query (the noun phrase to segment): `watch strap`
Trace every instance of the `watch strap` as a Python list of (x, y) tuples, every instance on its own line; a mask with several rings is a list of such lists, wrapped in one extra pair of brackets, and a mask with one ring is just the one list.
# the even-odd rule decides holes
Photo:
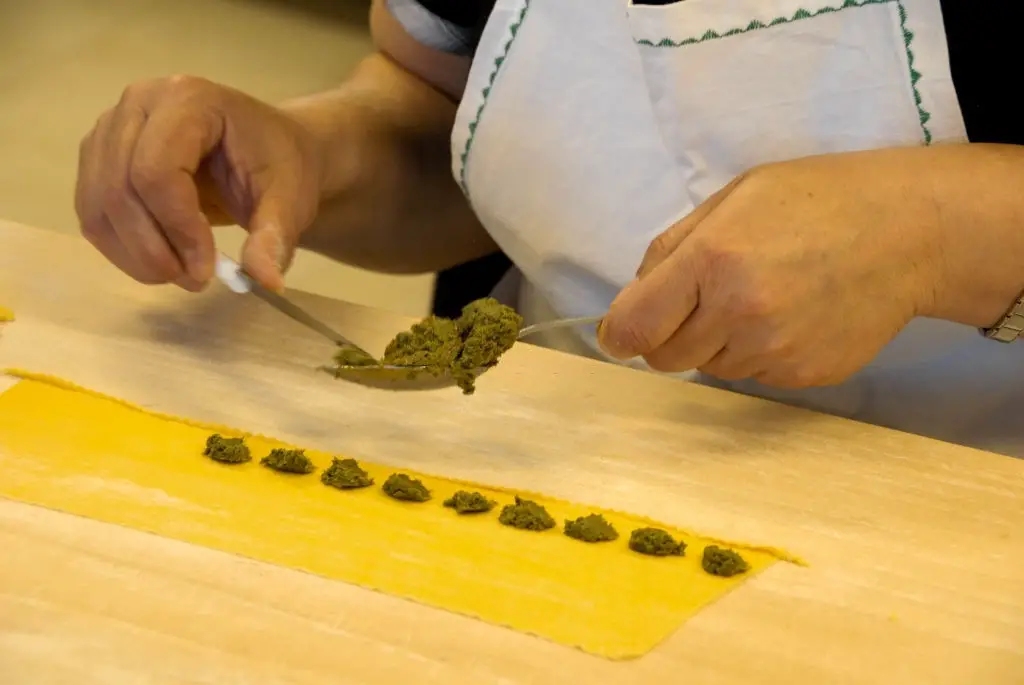
[(997, 324), (992, 327), (982, 330), (983, 335), (990, 339), (1005, 343), (1013, 342), (1024, 335), (1024, 292)]

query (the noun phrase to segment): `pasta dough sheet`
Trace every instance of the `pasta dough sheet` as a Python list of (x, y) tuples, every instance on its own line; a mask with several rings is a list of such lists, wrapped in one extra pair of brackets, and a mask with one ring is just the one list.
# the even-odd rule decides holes
[[(781, 551), (732, 543), (752, 565), (750, 573), (729, 579), (710, 576), (699, 567), (702, 549), (715, 541), (663, 525), (688, 544), (685, 557), (652, 558), (629, 551), (626, 543), (632, 529), (653, 524), (644, 518), (522, 492), (547, 507), (560, 525), (540, 534), (499, 525), (497, 513), (516, 494), (500, 488), (414, 473), (432, 490), (433, 500), (423, 504), (398, 502), (384, 495), (379, 487), (394, 469), (381, 464), (362, 463), (377, 482), (372, 488), (345, 492), (322, 485), (318, 476), (333, 455), (307, 450), (319, 471), (309, 476), (282, 475), (259, 465), (259, 459), (274, 447), (289, 446), (273, 439), (150, 412), (50, 377), (9, 371), (22, 379), (0, 396), (0, 495), (348, 582), (541, 637), (611, 659), (635, 658), (649, 651), (701, 609), (785, 556)], [(617, 527), (621, 537), (612, 543), (588, 544), (565, 537), (561, 531), (563, 519), (599, 511)], [(245, 465), (225, 466), (202, 456), (206, 438), (212, 432), (247, 437), (254, 459)], [(460, 516), (441, 505), (444, 499), (467, 486), (500, 502), (489, 514)]]

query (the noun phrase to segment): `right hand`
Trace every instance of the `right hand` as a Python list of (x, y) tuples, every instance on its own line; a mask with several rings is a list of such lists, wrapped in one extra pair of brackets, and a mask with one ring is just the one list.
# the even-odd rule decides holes
[(244, 268), (255, 279), (273, 290), (283, 289), (283, 276), (303, 230), (313, 222), (319, 206), (322, 162), (313, 134), (283, 111), (230, 88), (192, 77), (169, 77), (129, 85), (117, 105), (103, 114), (81, 144), (75, 204), (83, 235), (111, 262), (137, 281), (148, 284), (174, 283), (191, 291), (201, 290), (213, 275), (216, 254), (211, 225), (237, 223), (249, 232), (241, 258)]

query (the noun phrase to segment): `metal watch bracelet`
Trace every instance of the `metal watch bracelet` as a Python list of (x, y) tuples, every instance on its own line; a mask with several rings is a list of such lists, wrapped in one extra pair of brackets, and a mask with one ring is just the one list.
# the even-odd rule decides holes
[(1021, 295), (997, 324), (990, 328), (982, 329), (982, 334), (986, 337), (999, 342), (1008, 343), (1014, 342), (1024, 334), (1024, 292)]

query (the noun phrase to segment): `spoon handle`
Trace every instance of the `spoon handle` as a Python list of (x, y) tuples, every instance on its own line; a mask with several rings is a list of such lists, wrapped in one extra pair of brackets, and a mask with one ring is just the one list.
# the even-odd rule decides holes
[(518, 335), (518, 340), (534, 334), (555, 329), (595, 324), (599, 323), (604, 317), (605, 316), (571, 318), (555, 320), (535, 324), (522, 328)]

